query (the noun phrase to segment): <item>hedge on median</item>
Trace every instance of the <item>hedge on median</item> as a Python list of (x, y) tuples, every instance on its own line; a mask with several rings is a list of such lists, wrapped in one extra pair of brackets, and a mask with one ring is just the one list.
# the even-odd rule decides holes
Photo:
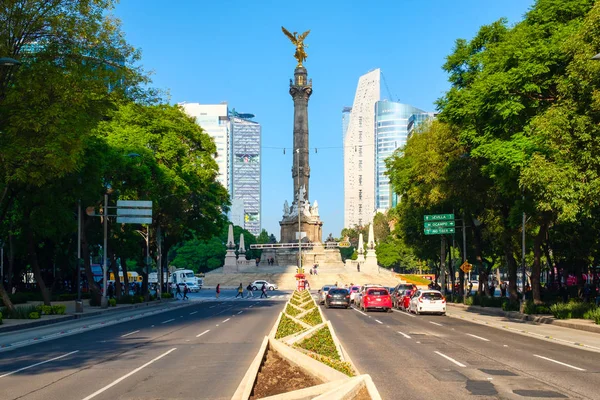
[(315, 307), (314, 309), (301, 318), (302, 321), (312, 326), (315, 326), (322, 323), (323, 321), (320, 314), (319, 309)]
[(275, 338), (278, 339), (286, 337), (296, 333), (302, 332), (305, 328), (303, 326), (297, 323), (290, 318), (284, 314), (282, 314), (281, 319), (276, 332)]
[(297, 346), (304, 349), (336, 360), (340, 360), (340, 357), (328, 326), (325, 326), (309, 337), (300, 342)]
[(301, 313), (301, 311), (289, 304), (288, 304), (285, 311), (286, 313), (287, 314), (294, 317)]

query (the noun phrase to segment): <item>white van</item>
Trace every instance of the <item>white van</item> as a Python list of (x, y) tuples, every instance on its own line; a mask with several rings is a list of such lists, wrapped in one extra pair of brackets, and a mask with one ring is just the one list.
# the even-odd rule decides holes
[(169, 283), (177, 285), (178, 284), (185, 283), (192, 292), (197, 292), (201, 289), (203, 281), (198, 279), (195, 275), (193, 271), (188, 269), (177, 269), (173, 272), (172, 272), (169, 278)]

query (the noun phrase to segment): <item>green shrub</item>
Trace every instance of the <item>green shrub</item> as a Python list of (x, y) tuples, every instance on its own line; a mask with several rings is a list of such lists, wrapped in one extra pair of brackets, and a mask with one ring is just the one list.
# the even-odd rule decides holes
[(3, 321), (3, 316), (1, 311), (0, 313), (0, 324), (1, 326), (3, 322), (2, 319)]
[(172, 294), (167, 292), (168, 293), (161, 293), (161, 298), (164, 299), (168, 299), (173, 298)]
[(51, 315), (52, 313), (52, 306), (41, 305), (37, 305), (39, 306), (36, 306), (36, 311), (41, 315)]
[(14, 307), (14, 310), (12, 311), (7, 308), (0, 310), (6, 319), (29, 319), (29, 314), (33, 312), (37, 312), (36, 310), (36, 306), (30, 305), (29, 306), (25, 305), (26, 306), (22, 306)]
[[(28, 298), (27, 294), (18, 292), (17, 293), (9, 295), (9, 298), (14, 305), (19, 304), (25, 304), (28, 300)], [(0, 297), (0, 306), (4, 306), (4, 302)]]
[[(584, 314), (584, 318), (587, 319), (594, 320), (596, 324), (600, 324), (600, 307), (595, 307), (597, 308), (589, 310)], [(0, 315), (0, 319), (1, 321), (1, 317)]]
[(474, 297), (472, 296), (468, 296), (470, 297), (467, 297), (465, 301), (465, 305), (472, 306), (474, 301)]
[(507, 311), (520, 311), (520, 303), (516, 301), (504, 300), (506, 301), (503, 301), (501, 306), (502, 310)]
[(114, 299), (109, 299), (109, 303), (108, 301), (110, 307), (116, 307), (117, 303), (116, 299), (112, 298)]
[(289, 304), (288, 304), (285, 311), (287, 314), (294, 317), (301, 313), (301, 311)]
[(290, 303), (296, 305), (296, 306), (300, 306), (302, 303), (303, 302), (292, 297), (292, 299), (290, 299)]
[(304, 349), (336, 360), (340, 360), (340, 357), (330, 331), (328, 327), (326, 326), (320, 329), (311, 336), (300, 342), (297, 346)]
[(294, 321), (290, 318), (283, 314), (282, 315), (280, 322), (278, 326), (275, 338), (277, 339), (289, 336), (290, 335), (304, 331), (304, 327)]
[(30, 314), (29, 312), (28, 318), (31, 319), (38, 319), (40, 318), (40, 314), (37, 312), (31, 312)]
[(318, 308), (315, 307), (314, 309), (301, 318), (302, 321), (312, 326), (315, 326), (323, 322)]
[(457, 304), (459, 303), (463, 303), (463, 296), (455, 295), (454, 297), (453, 295), (452, 302)]
[(524, 313), (527, 314), (550, 314), (550, 308), (545, 304), (541, 304), (537, 305), (532, 301), (534, 300), (529, 300), (525, 303), (524, 308)]
[(309, 301), (311, 302), (307, 302), (300, 307), (306, 310), (309, 310), (317, 307), (314, 301)]
[(312, 353), (308, 355), (314, 359), (335, 369), (351, 377), (355, 375), (352, 367), (350, 363), (337, 360), (333, 359), (323, 356), (316, 354)]

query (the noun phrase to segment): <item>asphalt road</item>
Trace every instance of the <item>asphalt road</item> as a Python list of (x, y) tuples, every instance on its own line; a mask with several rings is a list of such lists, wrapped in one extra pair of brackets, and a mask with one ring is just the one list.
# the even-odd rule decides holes
[(415, 398), (439, 399), (486, 398), (520, 399), (535, 398), (573, 398), (600, 399), (600, 357), (598, 353), (573, 348), (444, 316), (416, 316), (398, 311), (392, 313), (374, 312), (364, 313), (354, 309), (323, 309), (347, 351), (361, 373), (370, 374), (384, 399)]
[(0, 354), (0, 396), (1, 400), (18, 399), (34, 400), (149, 399), (230, 399), (259, 348), (264, 336), (268, 334), (282, 308), (282, 302), (276, 301), (230, 301), (193, 303), (189, 306), (100, 329), (26, 347)]

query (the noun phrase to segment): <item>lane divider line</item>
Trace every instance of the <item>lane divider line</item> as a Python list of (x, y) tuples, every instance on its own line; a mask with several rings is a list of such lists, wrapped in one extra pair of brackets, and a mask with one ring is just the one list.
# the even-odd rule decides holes
[(581, 368), (568, 364), (542, 356), (534, 354), (534, 356), (551, 362), (561, 365), (580, 371), (585, 371), (585, 369)]
[(243, 313), (243, 309), (242, 311), (240, 311), (236, 314), (238, 315)]
[(429, 320), (430, 323), (438, 326), (444, 326), (441, 324), (436, 322), (430, 321)]
[(470, 336), (474, 338), (476, 338), (483, 341), (489, 342), (490, 340), (479, 336), (467, 333), (466, 335)]
[(221, 322), (224, 323), (230, 320), (230, 318), (228, 318), (223, 321)]
[(405, 312), (398, 310), (392, 308), (392, 311), (399, 313), (403, 315), (415, 318), (415, 316), (407, 312)]
[(380, 324), (384, 324), (382, 322), (376, 319), (374, 320)]
[(351, 308), (355, 311), (356, 311), (365, 316), (369, 316), (367, 314), (353, 307)]
[(207, 330), (201, 333), (196, 336), (197, 338), (202, 336), (207, 333), (211, 331), (209, 330)]
[(88, 396), (82, 400), (89, 400), (93, 398), (107, 390), (146, 367), (164, 357), (177, 349), (175, 348), (170, 349), (170, 350), (155, 358), (143, 365), (137, 368), (125, 375), (119, 378), (108, 385), (100, 389)]
[(399, 331), (396, 333), (398, 333), (405, 337), (406, 338), (411, 339), (411, 335), (410, 337), (409, 335)]
[(161, 322), (161, 324), (164, 324), (174, 321), (174, 319), (171, 319)]
[(137, 330), (132, 332), (122, 335), (121, 337), (123, 337), (121, 338), (129, 336), (136, 333), (140, 332), (140, 330)]
[(195, 312), (192, 312), (188, 315), (193, 315), (199, 312), (197, 311), (193, 311)]
[(80, 350), (76, 350), (54, 358), (44, 361), (25, 367), (16, 370), (2, 375), (0, 375), (0, 379), (1, 378), (12, 375), (21, 371), (23, 371), (43, 364), (63, 358), (76, 353)]
[(434, 351), (434, 353), (435, 353), (450, 361), (459, 366), (463, 368), (467, 366), (463, 364), (448, 356), (444, 354), (439, 352), (440, 351)]

